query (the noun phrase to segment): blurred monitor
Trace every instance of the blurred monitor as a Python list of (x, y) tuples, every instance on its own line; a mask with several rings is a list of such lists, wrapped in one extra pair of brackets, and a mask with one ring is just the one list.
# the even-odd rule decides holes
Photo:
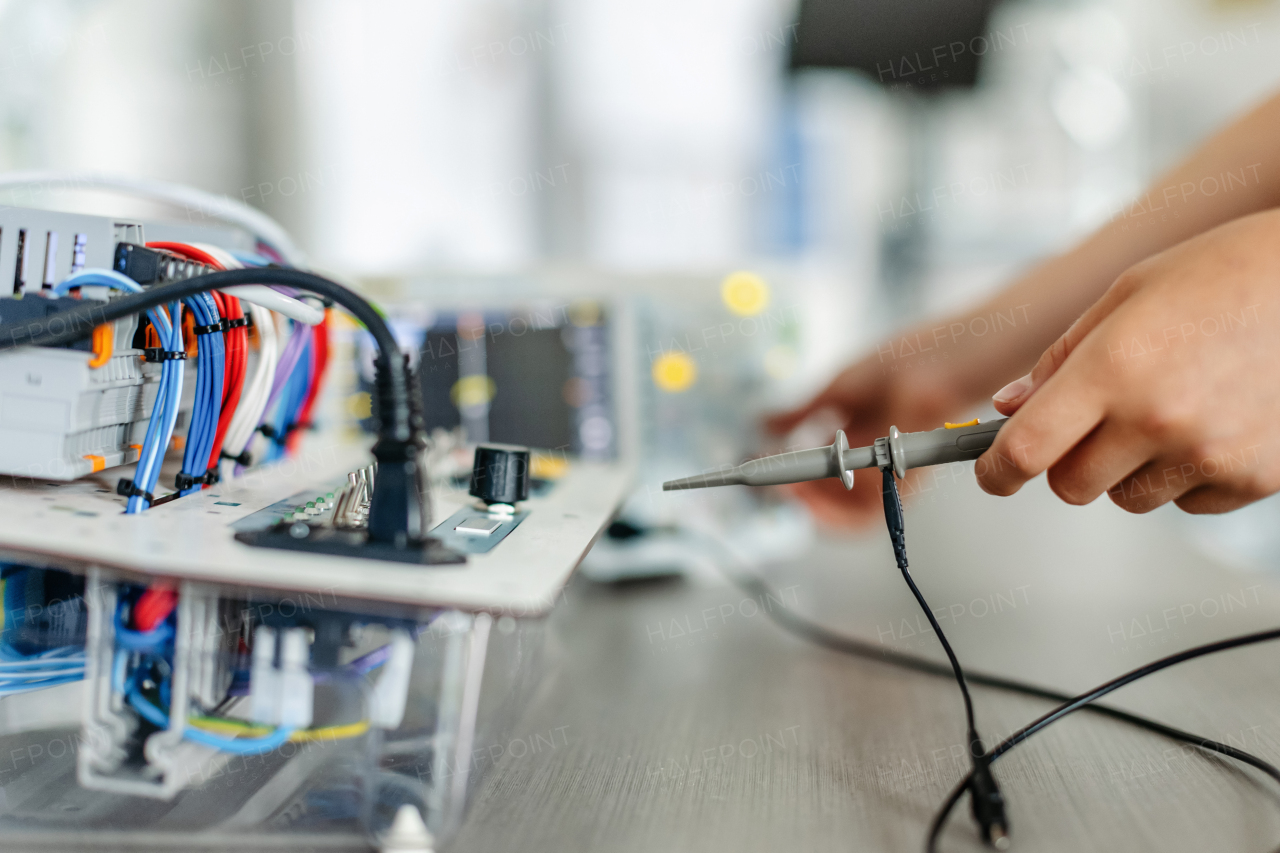
[(437, 313), (421, 331), (418, 365), (427, 430), (462, 428), (468, 443), (499, 442), (560, 451), (591, 460), (615, 459), (617, 447), (611, 367), (609, 321), (603, 309), (594, 303), (578, 303), (564, 308), (521, 311), (466, 311)]
[(988, 17), (995, 0), (801, 0), (791, 57), (791, 68), (842, 68), (859, 70), (887, 88), (906, 88), (926, 91), (975, 85), (980, 58), (992, 49), (993, 34), (988, 32)]

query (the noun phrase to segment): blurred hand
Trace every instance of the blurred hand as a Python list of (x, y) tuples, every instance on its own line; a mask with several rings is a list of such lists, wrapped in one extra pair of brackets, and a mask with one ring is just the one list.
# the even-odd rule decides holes
[[(948, 362), (905, 365), (876, 352), (844, 369), (821, 393), (799, 408), (768, 418), (765, 426), (776, 434), (785, 435), (809, 418), (825, 411), (835, 414), (852, 447), (870, 445), (893, 425), (904, 431), (935, 428), (956, 417), (976, 401), (964, 398), (951, 378)], [(837, 478), (798, 484), (789, 488), (804, 501), (821, 523), (847, 527), (865, 524), (882, 517), (881, 479), (877, 471), (858, 471), (853, 490), (847, 492)]]
[(1191, 513), (1217, 513), (1232, 510), (1280, 490), (1280, 211), (1268, 211), (1232, 221), (1177, 245), (1130, 268), (1042, 356), (1031, 373), (1001, 389), (993, 398), (1000, 412), (1013, 416), (976, 467), (980, 486), (994, 495), (1012, 495), (1028, 480), (1047, 470), (1050, 487), (1067, 503), (1083, 505), (1107, 491), (1114, 503), (1131, 512), (1145, 512), (1170, 501)]

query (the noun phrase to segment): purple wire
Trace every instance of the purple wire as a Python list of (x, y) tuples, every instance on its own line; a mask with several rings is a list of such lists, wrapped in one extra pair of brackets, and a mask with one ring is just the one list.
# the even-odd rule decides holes
[(386, 663), (391, 653), (391, 645), (389, 644), (372, 651), (363, 656), (351, 661), (348, 666), (361, 674), (365, 674)]
[(262, 423), (265, 423), (268, 416), (296, 366), (310, 334), (310, 327), (300, 323), (295, 323), (294, 328), (282, 353), (274, 376), (272, 388), (266, 405), (263, 411)]

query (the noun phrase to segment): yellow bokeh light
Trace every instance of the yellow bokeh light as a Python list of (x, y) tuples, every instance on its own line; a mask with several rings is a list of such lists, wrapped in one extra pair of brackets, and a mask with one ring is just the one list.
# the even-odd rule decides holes
[(693, 359), (684, 352), (675, 351), (662, 354), (652, 363), (652, 373), (653, 381), (659, 389), (672, 393), (678, 393), (688, 390), (697, 380), (697, 366)]
[(721, 295), (723, 303), (735, 314), (741, 316), (751, 316), (761, 313), (769, 304), (770, 294), (768, 285), (761, 276), (749, 271), (737, 271), (726, 276), (721, 283)]
[(534, 452), (530, 459), (530, 475), (535, 478), (549, 480), (556, 480), (562, 478), (567, 472), (569, 468), (569, 462), (565, 456)]
[(457, 408), (462, 409), (485, 405), (492, 400), (496, 392), (496, 384), (491, 377), (484, 375), (471, 375), (460, 378), (452, 387), (450, 393), (451, 400)]

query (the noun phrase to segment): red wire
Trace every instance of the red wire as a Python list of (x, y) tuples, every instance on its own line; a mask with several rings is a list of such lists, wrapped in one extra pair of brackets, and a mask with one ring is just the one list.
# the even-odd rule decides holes
[[(226, 432), (240, 400), (247, 366), (247, 327), (230, 328), (225, 334), (225, 353), (224, 396), (218, 424), (207, 468), (212, 469), (218, 465)], [(238, 298), (214, 291), (215, 298), (219, 300), (223, 315), (229, 319), (243, 319), (243, 312)]]
[(173, 612), (177, 602), (177, 591), (157, 586), (152, 586), (144, 590), (134, 607), (132, 613), (133, 628), (142, 631), (151, 631), (160, 625)]
[(146, 247), (168, 251), (183, 255), (189, 258), (212, 266), (220, 270), (224, 269), (223, 265), (209, 253), (188, 244), (173, 242), (160, 241), (145, 243)]
[(286, 441), (286, 448), (291, 453), (295, 452), (302, 436), (302, 430), (310, 424), (311, 414), (319, 394), (327, 364), (329, 352), (329, 310), (326, 308), (324, 320), (313, 328), (312, 357), (311, 373), (312, 379), (307, 396), (298, 414), (298, 429), (291, 431)]

